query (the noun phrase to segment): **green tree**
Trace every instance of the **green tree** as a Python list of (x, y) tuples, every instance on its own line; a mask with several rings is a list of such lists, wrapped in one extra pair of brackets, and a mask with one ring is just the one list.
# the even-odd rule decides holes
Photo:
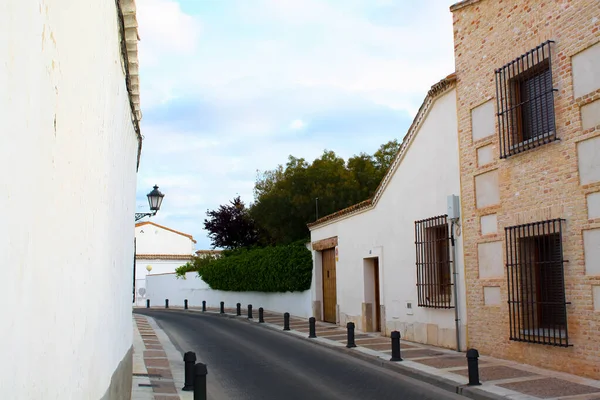
[(347, 162), (330, 150), (324, 150), (323, 154), (311, 163), (302, 158), (298, 158), (290, 155), (285, 166), (281, 165), (272, 170), (258, 173), (254, 189), (255, 202), (250, 208), (250, 215), (257, 227), (260, 244), (286, 244), (300, 240), (306, 240), (310, 236), (306, 224), (316, 220), (318, 203), (318, 217), (322, 217), (372, 197), (394, 158), (400, 146), (396, 139), (382, 145), (372, 156), (364, 153), (349, 158)]

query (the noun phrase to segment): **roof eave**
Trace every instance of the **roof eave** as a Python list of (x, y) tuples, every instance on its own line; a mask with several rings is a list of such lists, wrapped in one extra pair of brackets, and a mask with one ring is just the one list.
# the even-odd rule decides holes
[(137, 42), (140, 40), (138, 32), (138, 25), (136, 15), (136, 7), (135, 0), (115, 0), (117, 9), (120, 34), (122, 63), (125, 71), (126, 86), (128, 93), (133, 125), (137, 138), (138, 144), (136, 166), (136, 171), (139, 167), (143, 139), (140, 129), (140, 122), (142, 115), (140, 103), (139, 76), (139, 68), (138, 49)]

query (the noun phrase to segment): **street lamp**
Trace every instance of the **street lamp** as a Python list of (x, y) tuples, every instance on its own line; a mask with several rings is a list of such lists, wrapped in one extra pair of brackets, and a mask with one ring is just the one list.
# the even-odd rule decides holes
[(147, 216), (154, 216), (159, 210), (161, 206), (164, 196), (164, 194), (159, 191), (157, 185), (154, 185), (153, 190), (149, 193), (147, 195), (148, 200), (151, 212), (149, 213), (135, 213), (135, 222)]
[[(161, 206), (163, 199), (165, 195), (158, 190), (158, 186), (154, 184), (153, 190), (149, 193), (147, 195), (148, 200), (151, 212), (149, 213), (135, 213), (135, 222), (147, 216), (154, 216), (159, 210)], [(136, 240), (134, 236), (134, 247), (133, 270), (133, 305), (136, 301), (136, 295), (135, 291), (136, 287), (135, 283), (136, 277)]]

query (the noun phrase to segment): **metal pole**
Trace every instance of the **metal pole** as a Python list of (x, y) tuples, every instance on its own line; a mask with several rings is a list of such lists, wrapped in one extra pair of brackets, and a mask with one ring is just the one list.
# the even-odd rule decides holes
[(222, 300), (220, 303), (220, 314), (224, 314), (224, 303)]
[(250, 303), (248, 306), (248, 319), (253, 319), (252, 306)]
[(196, 363), (194, 369), (194, 395), (193, 400), (207, 400), (207, 387), (206, 382), (207, 370), (207, 366), (202, 363)]
[(265, 322), (264, 319), (264, 310), (261, 306), (259, 309), (259, 323), (263, 323)]
[(146, 302), (146, 308), (150, 308), (150, 299), (147, 299)]
[(309, 338), (316, 338), (316, 329), (315, 325), (316, 321), (315, 317), (310, 317), (309, 320)]
[(194, 367), (196, 360), (196, 356), (194, 352), (186, 352), (184, 355), (185, 370), (184, 375), (184, 387), (181, 389), (184, 391), (190, 391), (194, 390)]
[(241, 316), (241, 303), (237, 303), (236, 306), (236, 314), (237, 316)]
[(184, 301), (184, 309), (188, 310), (186, 309), (188, 309), (188, 301), (186, 298)]
[(287, 311), (285, 314), (284, 312), (284, 326), (283, 330), (285, 331), (289, 331), (290, 329), (289, 325), (290, 315)]
[(390, 360), (391, 361), (402, 361), (400, 349), (400, 332), (398, 331), (392, 331), (391, 333), (392, 349), (392, 356)]
[(203, 300), (202, 303), (202, 312), (205, 312), (206, 310), (206, 301)]
[(355, 324), (352, 322), (348, 322), (347, 325), (347, 343), (346, 347), (348, 348), (352, 348), (356, 347), (355, 340)]
[(457, 262), (455, 242), (454, 235), (454, 230), (455, 220), (452, 220), (451, 229), (452, 258), (453, 279), (454, 279), (453, 291), (455, 307), (455, 319), (456, 341), (456, 351), (459, 352), (461, 351), (460, 342), (460, 326), (458, 298), (458, 281)]
[(165, 299), (165, 308), (167, 308), (168, 310), (169, 306), (169, 300), (167, 299)]
[(468, 385), (470, 386), (481, 385), (479, 379), (478, 360), (479, 354), (476, 349), (469, 349), (466, 354), (468, 365), (468, 373), (469, 381)]

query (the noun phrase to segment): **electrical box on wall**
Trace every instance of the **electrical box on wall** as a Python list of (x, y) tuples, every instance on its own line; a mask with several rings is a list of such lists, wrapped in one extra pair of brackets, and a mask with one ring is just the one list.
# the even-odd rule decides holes
[(449, 195), (447, 198), (447, 213), (448, 217), (450, 220), (459, 219), (460, 217), (460, 213), (459, 196), (455, 195)]

